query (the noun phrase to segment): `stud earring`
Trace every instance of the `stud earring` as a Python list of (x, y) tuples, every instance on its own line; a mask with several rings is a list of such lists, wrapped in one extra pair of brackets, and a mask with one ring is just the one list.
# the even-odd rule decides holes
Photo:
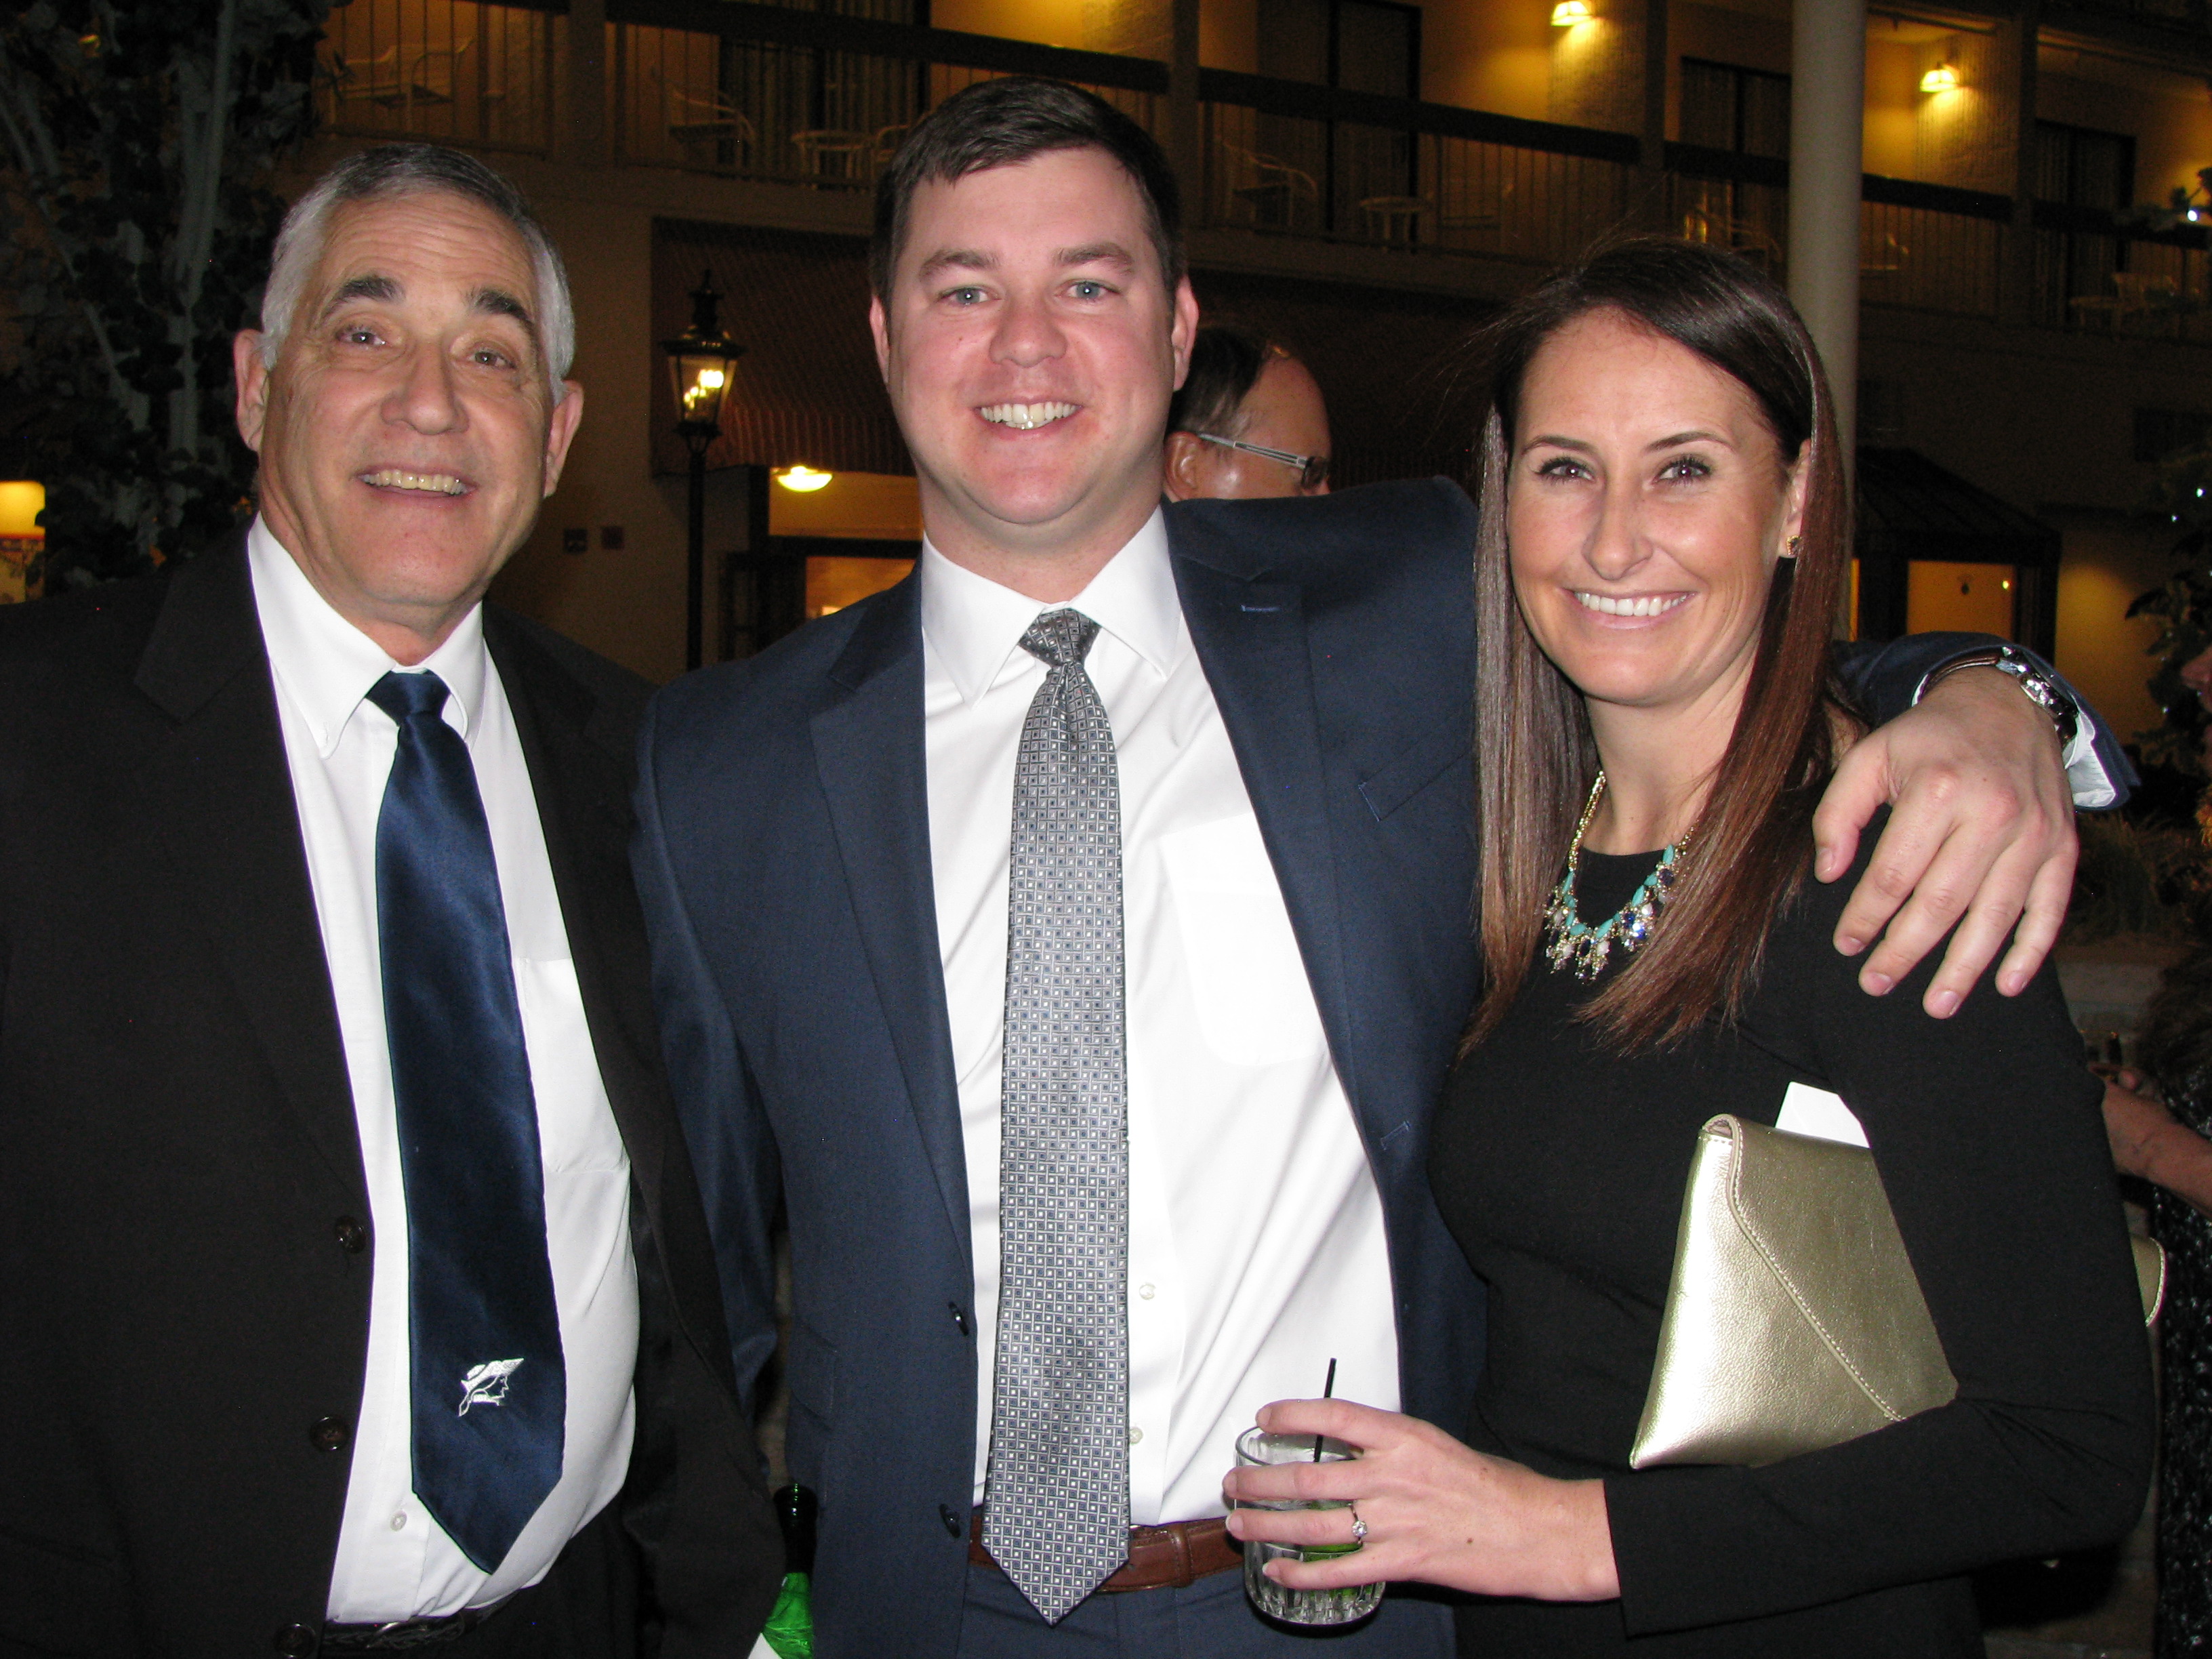
[(1802, 537), (1793, 536), (1789, 540), (1780, 556), (1794, 560), (1798, 556), (1802, 547)]

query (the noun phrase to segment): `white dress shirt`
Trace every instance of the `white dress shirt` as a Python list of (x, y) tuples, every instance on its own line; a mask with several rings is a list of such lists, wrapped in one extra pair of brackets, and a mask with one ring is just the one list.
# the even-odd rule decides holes
[(497, 866), (538, 1122), (550, 1255), (568, 1385), (562, 1475), (495, 1574), (480, 1571), (434, 1521), (411, 1490), (408, 1234), (404, 1190), (384, 1019), (374, 869), (376, 823), (396, 746), (396, 725), (365, 693), (398, 663), (329, 606), (258, 519), (247, 538), (253, 591), (269, 658), (352, 1092), (371, 1209), (373, 1283), (365, 1382), (327, 1614), (337, 1622), (378, 1622), (450, 1613), (494, 1602), (542, 1578), (568, 1540), (621, 1489), (629, 1462), (639, 1304), (629, 1229), (628, 1158), (599, 1077), (524, 756), (476, 610), (423, 664), (450, 688), (444, 718), (463, 737), (472, 757)]
[[(1158, 513), (1070, 605), (1101, 624), (1086, 663), (1115, 733), (1122, 818), (1129, 1183), (1128, 1297), (1132, 1523), (1218, 1516), (1236, 1438), (1269, 1400), (1318, 1395), (1334, 1356), (1339, 1395), (1389, 1410), (1399, 1406), (1397, 1344), (1382, 1206), (1229, 738), (1183, 619)], [(1018, 641), (1037, 616), (1052, 609), (952, 564), (925, 541), (921, 564), (927, 763), (934, 891), (970, 1196), (980, 1370), (975, 1496), (984, 1501), (1000, 1267), (999, 1208), (1002, 1052), (1012, 786), (1021, 726), (1047, 671)]]

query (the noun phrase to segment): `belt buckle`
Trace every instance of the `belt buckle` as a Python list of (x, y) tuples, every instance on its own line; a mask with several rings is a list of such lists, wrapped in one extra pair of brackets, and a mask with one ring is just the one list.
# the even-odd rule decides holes
[(434, 1646), (457, 1639), (481, 1624), (491, 1609), (467, 1609), (457, 1613), (430, 1618), (418, 1618), (379, 1625), (325, 1625), (323, 1638), (324, 1646), (347, 1651), (392, 1651)]

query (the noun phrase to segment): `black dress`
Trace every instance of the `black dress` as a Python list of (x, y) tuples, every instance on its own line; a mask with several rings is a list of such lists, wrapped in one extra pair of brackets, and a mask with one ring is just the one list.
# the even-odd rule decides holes
[[(1480, 1656), (1670, 1655), (1978, 1655), (1983, 1646), (1966, 1571), (1991, 1560), (2052, 1554), (2117, 1536), (2139, 1515), (2148, 1474), (2152, 1415), (2148, 1356), (2095, 1083), (2048, 969), (2019, 999), (2000, 998), (1985, 980), (1948, 1022), (1918, 1008), (1932, 963), (1880, 1000), (1866, 996), (1829, 940), (1856, 872), (1828, 886), (1812, 883), (1773, 931), (1759, 987), (1738, 1029), (1709, 1028), (1676, 1049), (1621, 1057), (1601, 1049), (1571, 1012), (1597, 988), (1538, 963), (1507, 1019), (1453, 1076), (1432, 1136), (1430, 1173), (1444, 1217), (1490, 1289), (1488, 1358), (1474, 1396), (1470, 1443), (1559, 1478), (1603, 1477), (1621, 1597), (1594, 1605), (1479, 1600), (1460, 1613), (1460, 1652)], [(1960, 1390), (1954, 1403), (1850, 1443), (1762, 1468), (1626, 1467), (1653, 1362), (1694, 1138), (1716, 1113), (1772, 1123), (1793, 1079), (1841, 1094), (1863, 1125)], [(1579, 896), (1586, 923), (1612, 914), (1656, 861), (1583, 854)]]
[[(2167, 1252), (2166, 1296), (2160, 1326), (2162, 1421), (2157, 1514), (2157, 1595), (2154, 1646), (2156, 1659), (2204, 1659), (2212, 1655), (2212, 1222), (2173, 1193), (2152, 1188), (2152, 1231)], [(2141, 1029), (2138, 1052), (2143, 1067), (2155, 1079), (2177, 1120), (2200, 1134), (2212, 1134), (2212, 948), (2200, 945), (2184, 963), (2168, 969)]]

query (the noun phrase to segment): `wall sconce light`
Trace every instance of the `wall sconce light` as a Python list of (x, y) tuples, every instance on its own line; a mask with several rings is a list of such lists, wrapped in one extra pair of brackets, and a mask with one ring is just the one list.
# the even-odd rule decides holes
[(820, 490), (832, 481), (835, 475), (830, 472), (815, 470), (801, 463), (775, 471), (777, 483), (786, 489), (800, 493), (810, 493)]
[(1919, 89), (1923, 94), (1957, 90), (1961, 83), (1957, 70), (1948, 63), (1942, 63), (1925, 73), (1919, 82)]
[(1588, 0), (1559, 0), (1551, 13), (1550, 21), (1553, 27), (1568, 27), (1593, 21), (1594, 14)]

